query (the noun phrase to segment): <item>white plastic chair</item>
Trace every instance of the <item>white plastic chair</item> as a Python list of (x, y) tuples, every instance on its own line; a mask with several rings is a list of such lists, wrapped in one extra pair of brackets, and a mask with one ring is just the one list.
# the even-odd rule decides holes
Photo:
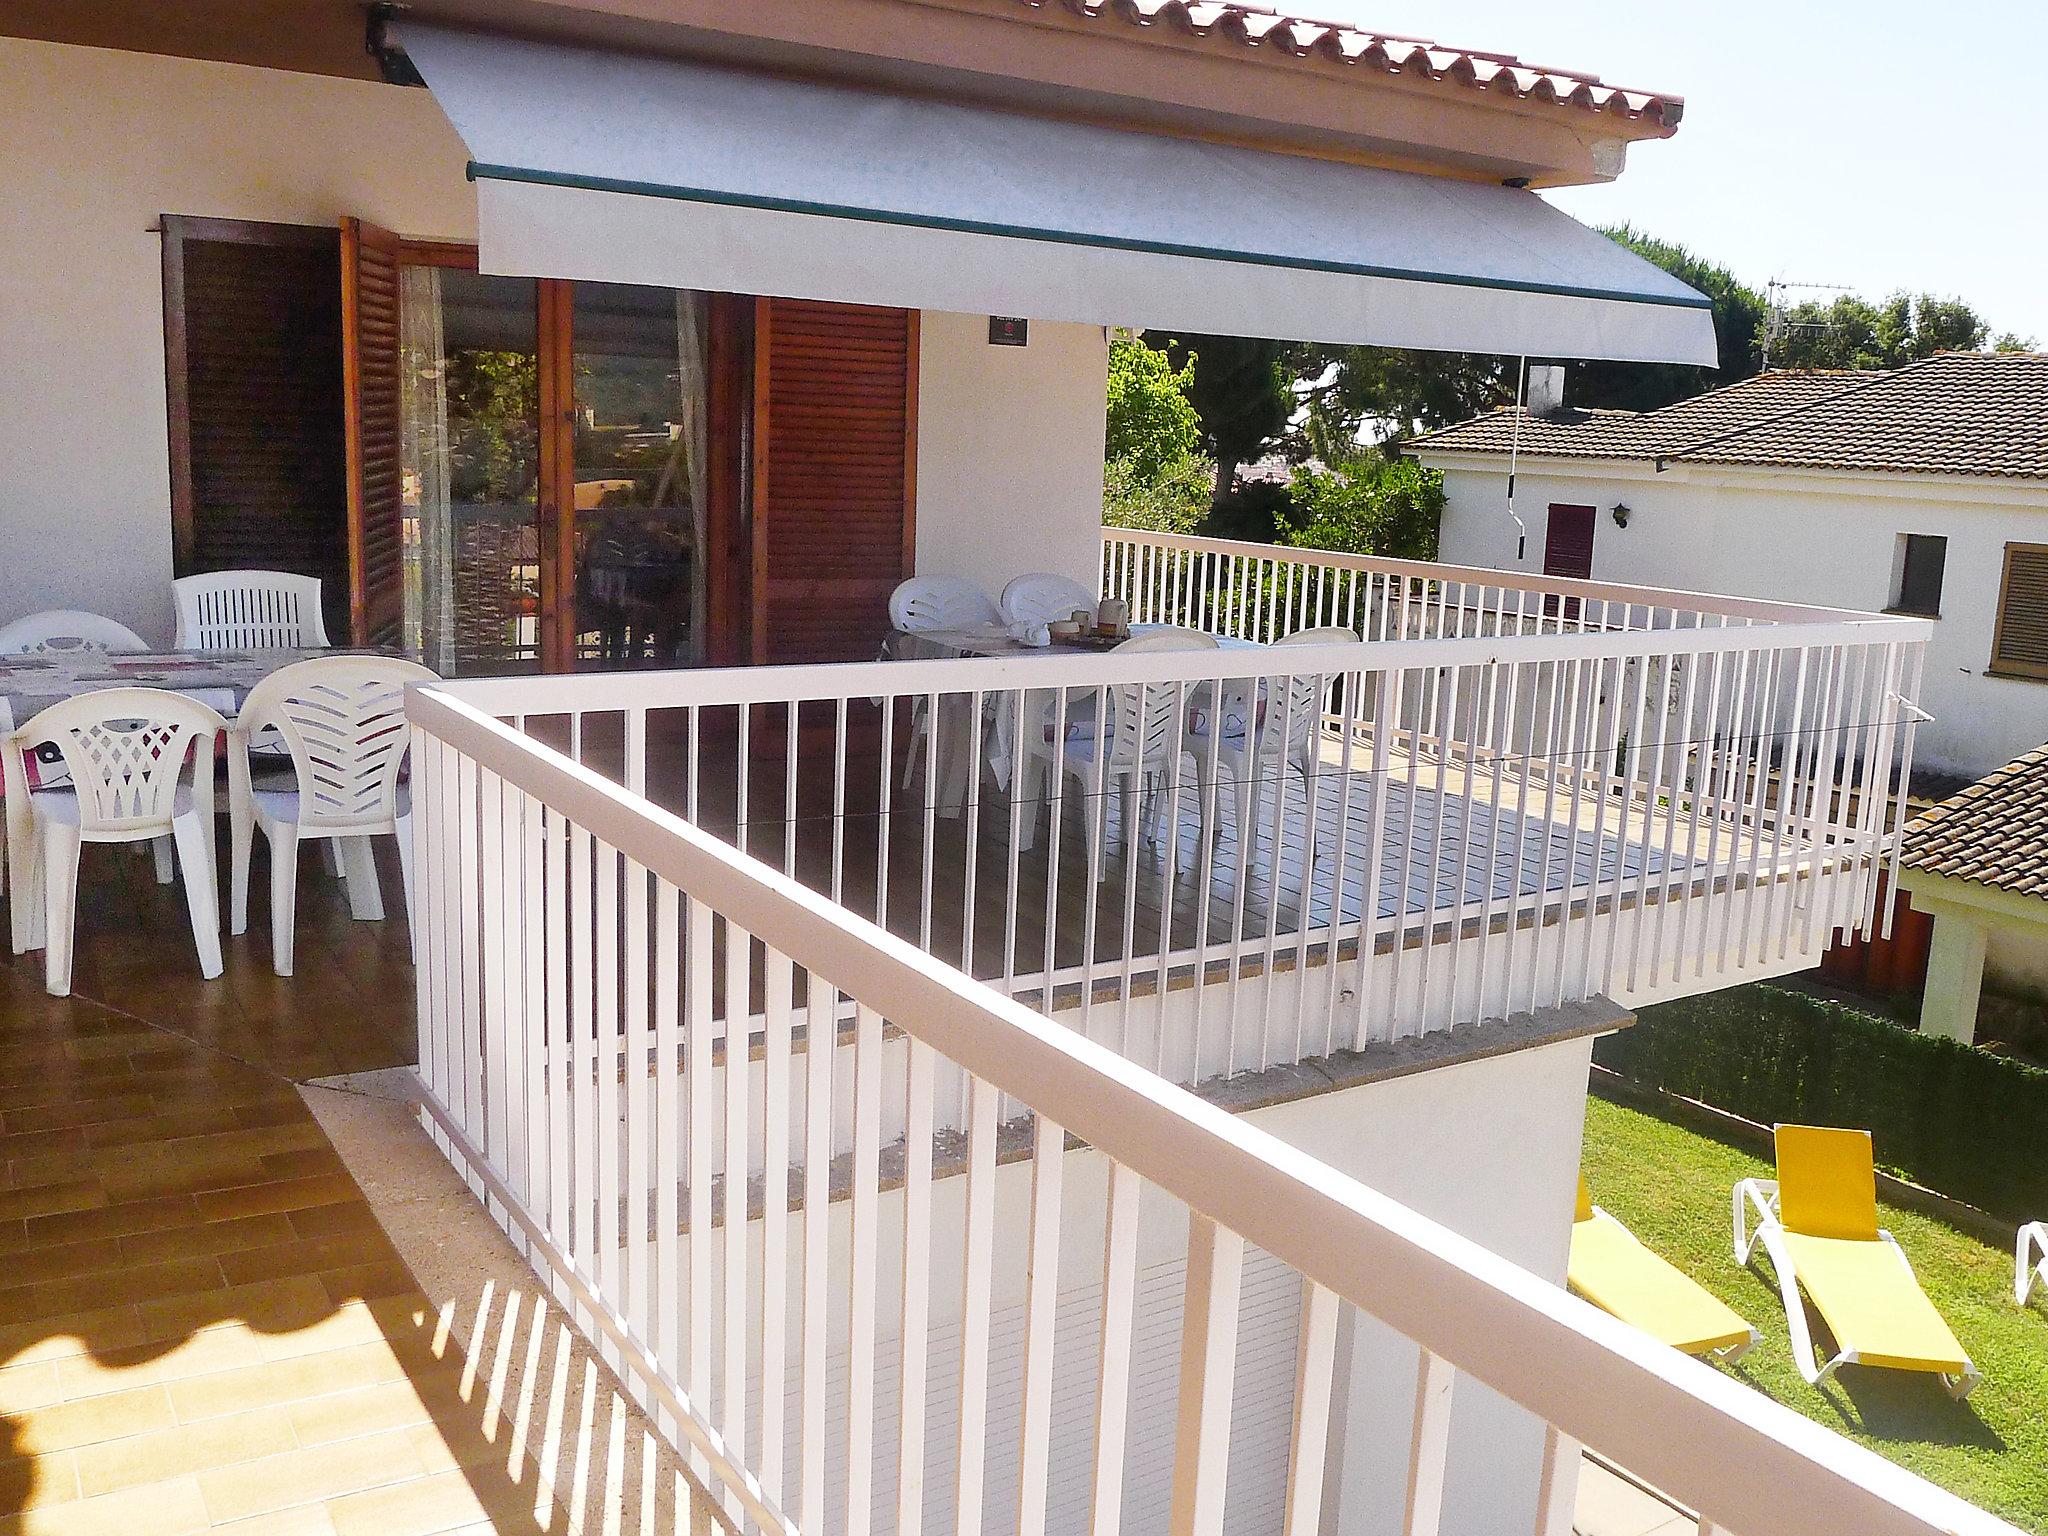
[[(1084, 797), (1099, 784), (1105, 792), (1097, 809), (1097, 838), (1106, 837), (1107, 789), (1113, 781), (1118, 786), (1121, 836), (1127, 853), (1132, 847), (1133, 812), (1145, 809), (1136, 801), (1140, 781), (1150, 796), (1161, 782), (1170, 782), (1187, 750), (1183, 705), (1192, 699), (1196, 685), (1175, 683), (1124, 683), (1106, 689), (1107, 736), (1089, 711), (1071, 711), (1056, 729), (1052, 704), (1047, 703), (1037, 724), (1026, 728), (1024, 744), (1025, 771), (1018, 793), (1028, 793), (1031, 785), (1042, 784), (1049, 798), (1056, 763), (1063, 777), (1075, 781)], [(1109, 654), (1217, 649), (1216, 637), (1193, 630), (1166, 629), (1126, 640)], [(1024, 846), (1035, 846), (1036, 814), (1024, 820)], [(1098, 751), (1103, 754), (1099, 780), (1095, 764)]]
[(1048, 573), (1028, 573), (1014, 578), (1005, 586), (999, 604), (1001, 618), (1007, 623), (1048, 623), (1067, 618), (1077, 609), (1095, 610), (1099, 597), (1069, 577)]
[[(43, 900), (47, 990), (54, 996), (70, 994), (77, 876), (81, 843), (135, 843), (169, 836), (174, 840), (184, 880), (201, 972), (210, 979), (222, 974), (213, 837), (213, 748), (227, 724), (215, 710), (185, 695), (150, 688), (114, 688), (88, 693), (51, 705), (4, 739), (4, 754), (10, 838), (17, 850), (34, 846), (40, 858), (16, 858), (11, 873), (11, 899), (17, 904)], [(55, 746), (64, 759), (70, 788), (29, 791), (24, 754), (46, 744)]]
[[(890, 596), (889, 611), (893, 628), (909, 633), (976, 628), (1002, 622), (995, 604), (979, 586), (962, 578), (946, 576), (913, 576), (899, 583)], [(901, 786), (908, 789), (919, 766), (926, 761), (925, 739), (930, 726), (926, 718), (929, 701), (921, 697), (912, 700), (907, 732), (907, 748)], [(948, 764), (941, 762), (933, 776), (938, 783), (947, 782)], [(938, 750), (943, 758), (948, 744), (942, 735)]]
[(233, 570), (183, 577), (172, 582), (176, 620), (175, 649), (205, 651), (328, 647), (330, 643), (322, 616), (320, 579), (267, 570)]
[(1001, 621), (997, 606), (979, 586), (962, 578), (946, 576), (912, 576), (899, 583), (890, 596), (889, 612), (892, 625), (899, 630), (911, 632), (973, 628)]
[(0, 654), (134, 653), (147, 651), (147, 643), (135, 632), (116, 621), (91, 612), (72, 610), (50, 610), (27, 615), (0, 628)]
[[(341, 851), (352, 914), (361, 921), (384, 917), (370, 837), (396, 836), (410, 926), (413, 878), (408, 795), (399, 778), (410, 740), (403, 712), (406, 685), (438, 681), (435, 673), (412, 661), (354, 655), (308, 659), (277, 670), (251, 691), (229, 736), (231, 864), (230, 925), (233, 934), (246, 932), (250, 865), (254, 831), (260, 827), (270, 847), (273, 966), (279, 977), (292, 975), (298, 843), (306, 839), (326, 840)], [(290, 788), (270, 788), (252, 782), (250, 744), (267, 729), (277, 732), (289, 752), (296, 780)]]
[[(1220, 716), (1222, 733), (1216, 744), (1216, 778), (1233, 786), (1239, 836), (1250, 823), (1261, 773), (1273, 774), (1277, 793), (1283, 791), (1282, 769), (1293, 768), (1302, 778), (1305, 795), (1312, 796), (1329, 674), (1288, 675), (1284, 689), (1275, 689), (1265, 680), (1257, 684), (1257, 703), (1250, 684), (1226, 685)], [(1325, 626), (1298, 631), (1272, 643), (1275, 648), (1363, 643), (1356, 632), (1344, 626)], [(1190, 729), (1191, 749), (1205, 772), (1208, 766), (1210, 719), (1198, 719)]]

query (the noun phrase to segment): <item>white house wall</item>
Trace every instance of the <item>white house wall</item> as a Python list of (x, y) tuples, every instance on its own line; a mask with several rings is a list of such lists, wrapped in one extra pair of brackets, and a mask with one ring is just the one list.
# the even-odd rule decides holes
[(987, 316), (924, 311), (920, 326), (916, 568), (919, 572), (975, 579), (994, 596), (1012, 576), (1033, 570), (1065, 574), (1094, 592), (1099, 576), (1108, 337), (1100, 326), (1031, 321), (1025, 347), (989, 345)]
[(474, 237), (474, 201), (461, 144), (427, 92), (232, 65), (5, 39), (0, 54), (0, 271), (0, 504), (0, 621), (49, 606), (104, 611), (156, 641), (169, 641), (172, 559), (160, 237), (151, 229), (163, 213), (329, 226), (352, 214), (411, 235), (467, 240)]
[[(107, 613), (159, 642), (170, 639), (172, 555), (159, 216), (165, 213), (333, 227), (350, 214), (416, 238), (473, 241), (477, 211), (464, 148), (429, 92), (273, 70), (0, 38), (0, 297), (0, 622), (45, 607), (79, 607)], [(1099, 537), (1106, 343), (1100, 327), (1033, 323), (1026, 348), (989, 347), (986, 317), (926, 312), (921, 326), (917, 566), (973, 577), (996, 589), (1020, 570), (1059, 570), (1094, 585)]]
[[(2048, 488), (1927, 477), (1799, 474), (1674, 465), (1659, 475), (1646, 463), (1523, 461), (1517, 480), (1517, 509), (1530, 529), (1526, 558), (1517, 565), (1514, 527), (1505, 510), (1505, 463), (1423, 455), (1444, 470), (1446, 497), (1441, 556), (1449, 562), (1541, 572), (1547, 507), (1555, 502), (1595, 505), (1594, 578), (1866, 610), (1881, 610), (1892, 601), (1899, 536), (1910, 532), (1948, 538), (1941, 616), (1927, 649), (1920, 703), (1937, 718), (1917, 732), (1916, 764), (1924, 768), (1974, 779), (2048, 739), (2048, 684), (1988, 673), (2006, 542), (2048, 542)], [(1611, 514), (1617, 502), (1629, 507), (1628, 527), (1617, 527)]]

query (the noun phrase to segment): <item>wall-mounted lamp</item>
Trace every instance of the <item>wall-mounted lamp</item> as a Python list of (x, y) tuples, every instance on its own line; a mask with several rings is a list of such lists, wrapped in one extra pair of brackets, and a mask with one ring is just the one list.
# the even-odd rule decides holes
[(1618, 503), (1612, 509), (1612, 516), (1617, 527), (1626, 528), (1630, 520), (1631, 510), (1626, 504)]

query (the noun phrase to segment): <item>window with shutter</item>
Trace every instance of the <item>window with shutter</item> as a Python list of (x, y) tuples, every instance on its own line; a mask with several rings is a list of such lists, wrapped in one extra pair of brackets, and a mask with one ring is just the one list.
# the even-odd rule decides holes
[(358, 645), (396, 646), (402, 641), (404, 620), (403, 541), (403, 494), (400, 417), (399, 296), (400, 240), (389, 232), (354, 218), (343, 220), (340, 233), (340, 279), (346, 464), (348, 631)]
[(888, 598), (912, 565), (918, 317), (911, 311), (763, 298), (756, 309), (752, 658), (758, 662), (818, 662), (872, 659), (888, 629)]
[(2005, 561), (1991, 663), (1992, 671), (2024, 677), (2048, 678), (2048, 545), (2008, 543), (2005, 548)]
[[(1589, 579), (1592, 569), (1596, 511), (1594, 506), (1578, 504), (1553, 504), (1549, 506), (1544, 553), (1544, 575)], [(1560, 599), (1553, 595), (1544, 598), (1545, 615), (1576, 619), (1581, 611), (1578, 598)]]
[(342, 634), (347, 619), (346, 492), (342, 410), (343, 370), (339, 304), (339, 236), (334, 229), (167, 215), (162, 219), (167, 393), (175, 571), (179, 576), (227, 569), (270, 568), (321, 579), (330, 631)]

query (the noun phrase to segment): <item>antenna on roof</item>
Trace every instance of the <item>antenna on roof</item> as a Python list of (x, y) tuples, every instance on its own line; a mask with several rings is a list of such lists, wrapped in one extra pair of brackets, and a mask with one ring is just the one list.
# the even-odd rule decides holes
[(1827, 328), (1826, 322), (1793, 322), (1788, 319), (1784, 295), (1791, 291), (1844, 293), (1854, 291), (1849, 285), (1796, 281), (1773, 278), (1766, 284), (1767, 318), (1762, 350), (1761, 369), (1767, 372), (1771, 365), (1771, 354), (1774, 347), (1789, 336), (1824, 333)]

